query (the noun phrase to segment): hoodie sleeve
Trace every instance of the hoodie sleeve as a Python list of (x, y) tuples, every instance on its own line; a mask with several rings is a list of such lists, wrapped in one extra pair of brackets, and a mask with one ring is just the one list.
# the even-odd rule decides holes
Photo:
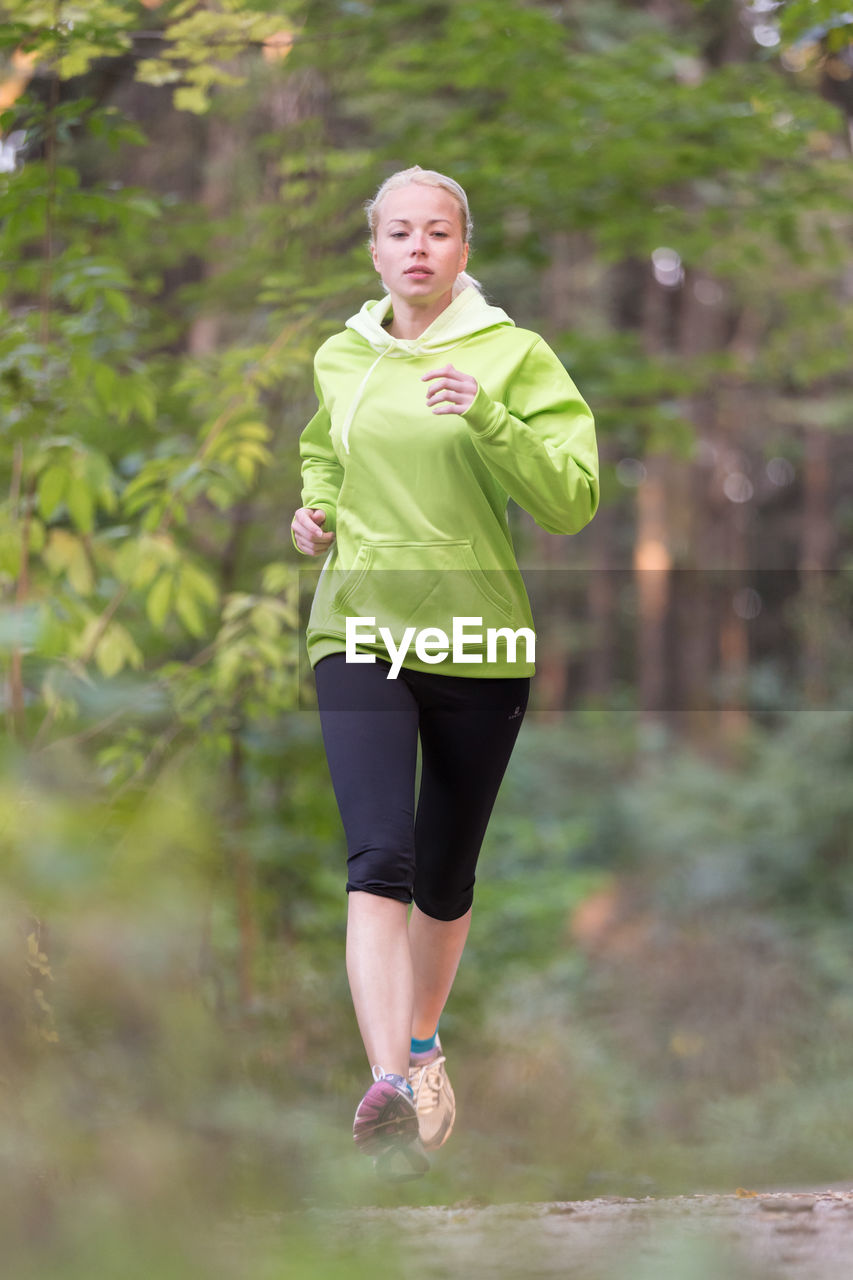
[(322, 526), (323, 532), (335, 531), (338, 495), (344, 476), (344, 470), (339, 461), (332, 445), (330, 431), (330, 416), (325, 404), (321, 386), (315, 368), (314, 383), (318, 401), (318, 409), (301, 434), (299, 444), (303, 484), (301, 498), (303, 507), (320, 508), (326, 513), (326, 519)]
[(499, 483), (548, 533), (575, 534), (593, 518), (599, 501), (598, 456), (593, 416), (567, 371), (541, 337), (530, 349), (509, 384), (506, 404), (492, 400), (482, 387), (463, 417), (469, 426), (476, 449)]

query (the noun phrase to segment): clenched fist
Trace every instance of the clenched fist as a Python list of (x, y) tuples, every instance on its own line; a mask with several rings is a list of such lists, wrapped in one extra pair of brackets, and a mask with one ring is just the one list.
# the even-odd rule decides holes
[(427, 395), (427, 403), (434, 414), (445, 414), (449, 413), (464, 414), (470, 407), (478, 392), (479, 386), (475, 378), (459, 371), (450, 363), (442, 368), (425, 374), (421, 380), (431, 382)]
[(327, 549), (335, 537), (334, 532), (323, 532), (321, 527), (327, 517), (323, 510), (302, 507), (296, 511), (291, 525), (294, 541), (298, 549), (304, 554), (313, 556)]

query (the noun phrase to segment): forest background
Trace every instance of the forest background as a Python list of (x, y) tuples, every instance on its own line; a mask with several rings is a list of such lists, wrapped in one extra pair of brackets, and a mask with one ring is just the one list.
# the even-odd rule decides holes
[(0, 790), (0, 1158), (4, 1247), (26, 1275), (88, 1275), (109, 1256), (122, 1275), (230, 1271), (229, 1256), (210, 1247), (209, 1223), (240, 1211), (382, 1197), (350, 1153), (349, 1120), (366, 1072), (343, 976), (343, 840), (327, 775), (299, 632), (312, 581), (290, 546), (289, 523), (299, 499), (297, 435), (313, 412), (312, 353), (376, 289), (361, 205), (390, 171), (414, 163), (452, 173), (468, 190), (476, 223), (471, 265), (491, 299), (552, 343), (596, 413), (603, 469), (601, 511), (576, 538), (546, 536), (519, 510), (510, 515), (540, 628), (534, 699), (483, 851), (472, 940), (443, 1027), (460, 1104), (459, 1133), (429, 1179), (396, 1198), (564, 1198), (849, 1179), (853, 1107), (851, 552), (853, 548), (853, 14), (825, 0), (657, 0), (653, 3), (312, 0), (288, 5), (236, 0), (8, 0), (0, 5), (0, 628), (6, 734)]

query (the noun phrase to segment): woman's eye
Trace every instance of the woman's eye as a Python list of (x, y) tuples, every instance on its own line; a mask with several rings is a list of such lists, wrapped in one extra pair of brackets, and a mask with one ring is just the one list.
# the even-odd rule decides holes
[(436, 232), (432, 234), (437, 238), (447, 238), (447, 233), (441, 232)]
[(406, 233), (402, 232), (398, 232), (394, 233), (391, 233), (391, 238), (403, 238)]

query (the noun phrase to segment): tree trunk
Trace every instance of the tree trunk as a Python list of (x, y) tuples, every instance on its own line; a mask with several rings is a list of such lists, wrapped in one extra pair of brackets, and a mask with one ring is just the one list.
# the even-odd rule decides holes
[(659, 718), (667, 705), (666, 623), (669, 605), (671, 560), (667, 522), (667, 487), (668, 459), (656, 454), (646, 460), (646, 476), (637, 491), (637, 518), (633, 562), (635, 574), (637, 602), (637, 671), (639, 706), (644, 718)]
[(585, 691), (593, 701), (604, 702), (612, 691), (616, 680), (619, 607), (619, 585), (622, 575), (617, 567), (615, 538), (618, 514), (612, 504), (599, 509), (591, 528), (592, 563), (588, 573), (587, 611), (589, 622), (589, 637), (586, 650)]
[(831, 436), (824, 428), (806, 428), (805, 439), (803, 483), (804, 487), (800, 560), (802, 626), (801, 677), (805, 699), (811, 704), (825, 703), (829, 690), (826, 645), (827, 611), (829, 607), (828, 574), (831, 565), (835, 542), (831, 496)]

